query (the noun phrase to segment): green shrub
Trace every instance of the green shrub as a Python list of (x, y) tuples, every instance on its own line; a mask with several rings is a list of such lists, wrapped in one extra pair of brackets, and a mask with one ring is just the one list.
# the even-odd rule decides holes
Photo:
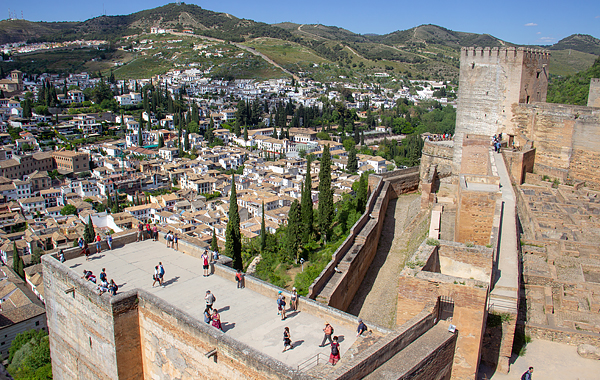
[(440, 244), (439, 240), (433, 238), (429, 238), (426, 240), (426, 244), (432, 246), (439, 246)]

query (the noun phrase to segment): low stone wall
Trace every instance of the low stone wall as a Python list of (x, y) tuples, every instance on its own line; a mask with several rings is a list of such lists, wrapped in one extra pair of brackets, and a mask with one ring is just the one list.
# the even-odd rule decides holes
[(431, 166), (437, 165), (440, 178), (449, 177), (452, 173), (453, 147), (453, 141), (436, 142), (426, 141), (425, 140), (422, 152), (420, 167), (420, 178), (425, 178), (429, 172)]
[(597, 334), (590, 332), (573, 330), (557, 327), (551, 328), (545, 325), (540, 325), (532, 323), (526, 323), (524, 327), (525, 334), (534, 339), (538, 339), (545, 340), (572, 345), (576, 346), (580, 344), (589, 344), (597, 346), (599, 338)]

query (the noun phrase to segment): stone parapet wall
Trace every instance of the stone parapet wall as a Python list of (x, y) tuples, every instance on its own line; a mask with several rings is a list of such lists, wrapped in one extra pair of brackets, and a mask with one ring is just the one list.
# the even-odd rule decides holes
[(513, 117), (511, 121), (517, 131), (517, 138), (522, 146), (524, 139), (534, 141), (536, 152), (534, 169), (537, 174), (546, 175), (564, 182), (569, 179), (575, 181), (584, 181), (589, 188), (600, 189), (600, 180), (597, 175), (600, 170), (600, 108), (557, 104), (536, 103), (534, 104), (514, 104), (513, 109)]
[(452, 141), (435, 142), (425, 141), (422, 153), (420, 167), (420, 178), (422, 179), (426, 178), (429, 172), (429, 168), (432, 166), (437, 165), (437, 171), (440, 178), (449, 177), (452, 173), (453, 145)]
[(530, 149), (519, 151), (508, 149), (502, 149), (502, 155), (512, 183), (519, 185), (525, 182), (526, 173), (530, 173), (533, 172), (535, 161), (535, 149)]
[(580, 344), (590, 344), (596, 346), (598, 345), (599, 335), (590, 332), (566, 329), (556, 327), (552, 328), (545, 325), (540, 325), (532, 323), (526, 323), (524, 327), (525, 334), (534, 339), (546, 340), (576, 346)]

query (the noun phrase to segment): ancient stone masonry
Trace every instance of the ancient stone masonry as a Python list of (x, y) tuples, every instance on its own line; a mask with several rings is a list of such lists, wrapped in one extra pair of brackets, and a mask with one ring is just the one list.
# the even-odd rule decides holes
[(598, 78), (593, 78), (591, 80), (588, 98), (588, 101), (587, 106), (590, 107), (595, 107), (600, 108), (600, 79)]
[(456, 126), (454, 152), (454, 173), (459, 173), (462, 156), (462, 141), (465, 133), (470, 133), (491, 136), (501, 132), (514, 135), (513, 127), (510, 123), (512, 115), (512, 104), (520, 103), (545, 102), (547, 89), (549, 53), (545, 51), (510, 47), (508, 48), (462, 48), (461, 54), (460, 77)]
[(522, 249), (523, 273), (526, 295), (526, 330), (538, 337), (573, 344), (586, 343), (596, 344), (600, 339), (600, 249), (597, 244), (600, 239), (600, 193), (586, 188), (560, 185), (553, 189), (552, 183), (541, 180), (540, 176), (529, 174), (526, 184), (519, 187), (517, 193), (518, 205), (524, 232)]
[(513, 117), (511, 121), (514, 125), (516, 130), (516, 142), (523, 146), (527, 140), (533, 141), (536, 149), (535, 162), (533, 169), (536, 173), (558, 179), (563, 183), (569, 180), (585, 182), (589, 186), (596, 189), (600, 189), (600, 179), (597, 174), (600, 170), (600, 108), (555, 104), (538, 103), (534, 104), (515, 104), (513, 108)]

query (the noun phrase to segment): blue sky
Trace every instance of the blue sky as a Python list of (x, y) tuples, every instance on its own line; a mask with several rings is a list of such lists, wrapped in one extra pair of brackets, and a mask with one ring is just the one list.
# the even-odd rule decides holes
[[(383, 34), (424, 24), (434, 24), (458, 31), (490, 34), (501, 39), (518, 44), (551, 44), (574, 33), (589, 34), (600, 39), (600, 0), (577, 0), (573, 2), (550, 0), (543, 2), (526, 0), (484, 1), (454, 1), (442, 0), (410, 1), (388, 0), (379, 1), (335, 0), (301, 0), (297, 1), (273, 0), (208, 0), (204, 1), (188, 1), (209, 10), (229, 13), (237, 17), (269, 23), (288, 22), (331, 25), (345, 28), (357, 33), (372, 33)], [(127, 14), (167, 4), (169, 1), (145, 0), (97, 0), (93, 1), (81, 0), (22, 0), (6, 4), (0, 11), (0, 19), (8, 18), (8, 6), (20, 19), (22, 10), (24, 18), (33, 21), (80, 21), (100, 15), (105, 11), (107, 15)]]

